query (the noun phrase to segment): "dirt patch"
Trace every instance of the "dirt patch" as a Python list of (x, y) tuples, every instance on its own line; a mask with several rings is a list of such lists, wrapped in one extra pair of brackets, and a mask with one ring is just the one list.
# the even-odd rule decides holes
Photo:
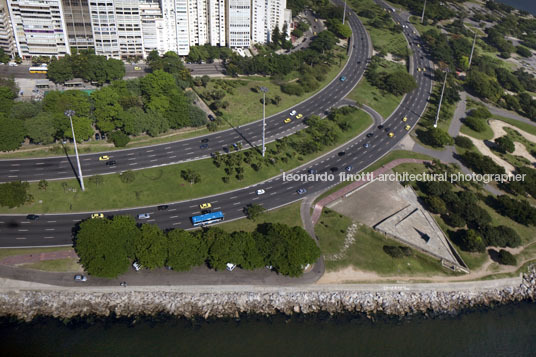
[(504, 168), (506, 172), (510, 175), (516, 170), (511, 164), (494, 154), (490, 149), (483, 141), (464, 134), (459, 132), (459, 135), (464, 136), (470, 139), (480, 152), (482, 154), (488, 156), (498, 165)]
[(512, 125), (499, 120), (489, 120), (489, 124), (491, 128), (494, 133), (494, 135), (493, 139), (507, 134), (505, 130), (502, 128), (507, 127), (517, 131), (518, 132), (529, 141), (536, 143), (536, 135), (531, 134), (516, 127)]

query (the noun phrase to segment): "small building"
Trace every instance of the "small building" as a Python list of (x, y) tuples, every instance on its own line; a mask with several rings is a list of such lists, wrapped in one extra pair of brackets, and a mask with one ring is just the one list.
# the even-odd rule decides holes
[(74, 79), (67, 81), (64, 84), (65, 87), (74, 88), (82, 87), (84, 85), (84, 81), (82, 79), (78, 78), (74, 78)]
[(37, 79), (36, 82), (35, 87), (41, 89), (48, 89), (53, 87), (55, 85), (50, 80), (46, 79)]

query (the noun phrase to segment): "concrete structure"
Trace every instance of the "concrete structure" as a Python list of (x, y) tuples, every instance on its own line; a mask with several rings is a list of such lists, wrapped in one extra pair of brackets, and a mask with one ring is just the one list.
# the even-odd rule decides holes
[(267, 35), (266, 18), (266, 3), (269, 1), (263, 0), (251, 0), (252, 4), (251, 11), (251, 39), (252, 43), (265, 43), (268, 37)]
[(9, 14), (7, 0), (0, 0), (0, 48), (4, 50), (4, 52), (12, 56), (16, 53), (15, 41)]
[(116, 17), (115, 16), (115, 8), (112, 1), (108, 0), (90, 0), (91, 19), (95, 50), (95, 54), (109, 57), (120, 58), (120, 52)]
[(62, 4), (61, 0), (8, 0), (8, 5), (11, 23), (13, 27), (16, 48), (19, 55), (23, 58), (30, 58), (33, 56), (63, 56), (70, 53)]
[(70, 47), (78, 49), (88, 49), (94, 47), (92, 27), (91, 26), (91, 17), (88, 0), (62, 0), (62, 4), (63, 8), (67, 34)]
[(251, 42), (251, 0), (228, 0), (227, 7), (227, 17), (228, 21), (227, 42), (230, 48), (250, 47)]

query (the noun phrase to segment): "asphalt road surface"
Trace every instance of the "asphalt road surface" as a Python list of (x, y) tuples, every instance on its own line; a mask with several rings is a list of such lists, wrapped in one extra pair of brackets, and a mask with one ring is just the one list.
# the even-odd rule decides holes
[[(407, 134), (406, 125), (414, 126), (424, 111), (432, 86), (430, 63), (426, 57), (422, 47), (418, 47), (419, 40), (417, 35), (413, 33), (413, 28), (410, 24), (408, 29), (404, 30), (413, 52), (414, 67), (427, 68), (426, 72), (413, 71), (419, 88), (406, 95), (400, 106), (384, 123), (386, 130), (374, 127), (371, 131), (374, 135), (370, 138), (366, 137), (366, 132), (331, 152), (295, 170), (294, 173), (303, 174), (310, 169), (317, 170), (317, 174), (330, 173), (336, 168), (335, 177), (348, 166), (348, 173), (359, 172), (386, 154)], [(222, 210), (227, 220), (244, 217), (243, 208), (251, 203), (262, 204), (267, 210), (293, 202), (302, 198), (296, 191), (302, 188), (307, 190), (307, 194), (323, 190), (340, 181), (283, 181), (282, 175), (246, 188), (207, 197), (174, 203), (170, 203), (167, 210), (158, 211), (156, 206), (103, 212), (107, 216), (125, 214), (136, 215), (140, 213), (149, 213), (151, 218), (139, 222), (155, 223), (164, 228), (191, 228), (190, 216), (201, 214), (199, 204), (211, 202), (213, 211)], [(91, 212), (71, 214), (44, 214), (36, 221), (31, 221), (20, 215), (0, 215), (0, 246), (5, 247), (67, 245), (72, 244), (72, 229), (75, 224), (90, 217)], [(369, 50), (365, 32), (354, 12), (350, 10), (351, 14), (348, 19), (354, 34), (351, 43), (354, 47), (348, 64), (341, 74), (348, 78), (343, 82), (338, 79), (329, 85), (328, 90), (297, 106), (296, 110), (306, 115), (321, 113), (332, 106), (350, 90), (355, 86), (363, 71)], [(302, 125), (297, 119), (290, 124), (281, 124), (286, 114), (273, 116), (268, 125), (272, 137), (300, 129)], [(147, 153), (142, 150), (153, 150), (155, 159), (165, 161), (166, 155), (176, 155), (177, 149), (169, 149), (169, 154), (154, 147), (141, 149), (141, 153), (131, 155), (137, 163)], [(226, 133), (217, 133), (210, 136), (211, 151), (222, 145), (216, 141), (232, 135), (231, 141), (245, 138), (239, 137), (238, 131), (230, 131)], [(252, 123), (239, 132), (254, 142), (259, 139), (260, 130), (246, 132), (245, 128), (254, 128), (261, 123)], [(186, 154), (191, 156), (201, 152), (191, 144), (199, 144), (200, 138), (177, 143), (175, 145), (184, 145), (189, 142), (191, 154), (183, 148)], [(405, 23), (406, 19), (401, 18), (394, 13), (395, 20)], [(98, 162), (97, 155), (92, 155), (93, 159), (85, 163)], [(261, 195), (256, 194), (256, 189), (264, 189), (265, 193)], [(93, 165), (96, 174), (103, 165)], [(408, 118), (407, 122), (401, 121), (404, 116)], [(388, 137), (389, 132), (393, 133), (395, 137)], [(363, 41), (356, 43), (361, 37)]]

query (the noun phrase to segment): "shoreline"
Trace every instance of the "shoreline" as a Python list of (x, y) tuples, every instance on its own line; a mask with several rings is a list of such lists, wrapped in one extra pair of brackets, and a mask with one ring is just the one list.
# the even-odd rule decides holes
[(381, 315), (392, 317), (405, 317), (424, 314), (441, 315), (455, 315), (467, 309), (492, 306), (524, 301), (536, 301), (536, 266), (532, 265), (524, 276), (516, 278), (468, 282), (432, 284), (425, 283), (409, 284), (359, 284), (313, 285), (289, 287), (269, 286), (196, 286), (127, 287), (121, 290), (116, 287), (88, 287), (70, 288), (39, 284), (0, 280), (0, 317), (8, 317), (27, 322), (40, 317), (50, 317), (62, 319), (73, 319), (93, 316), (123, 318), (142, 316), (156, 316), (162, 314), (179, 318), (202, 318), (206, 319), (235, 318), (245, 315), (261, 315), (270, 316), (282, 314), (286, 315), (327, 313), (331, 315), (350, 313), (364, 314), (368, 316)]

